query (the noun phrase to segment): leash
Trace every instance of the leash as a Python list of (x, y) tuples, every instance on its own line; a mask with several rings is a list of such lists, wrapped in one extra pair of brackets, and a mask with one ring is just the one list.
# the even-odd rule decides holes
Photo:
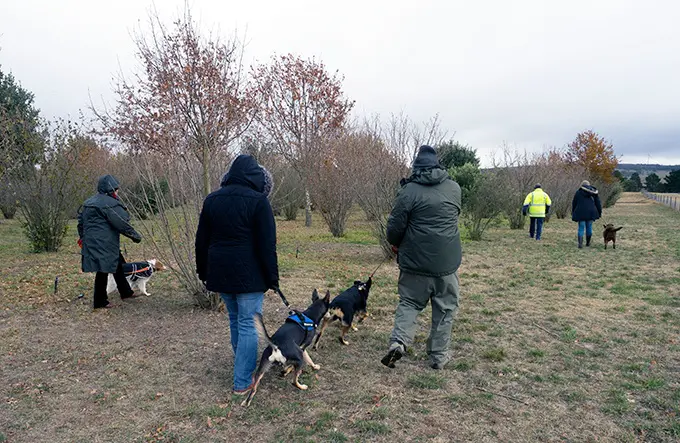
[(369, 279), (372, 279), (375, 274), (383, 265), (389, 261), (391, 261), (391, 257), (380, 262), (376, 268), (375, 268), (371, 274), (370, 273)]
[(285, 296), (281, 290), (281, 289), (277, 287), (277, 288), (274, 289), (275, 291), (279, 296), (286, 307), (290, 307), (290, 305)]

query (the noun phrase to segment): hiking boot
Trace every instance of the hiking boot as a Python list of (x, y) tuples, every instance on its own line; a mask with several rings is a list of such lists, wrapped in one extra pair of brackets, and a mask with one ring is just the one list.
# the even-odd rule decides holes
[(587, 235), (586, 238), (586, 247), (590, 247), (591, 245), (591, 243), (592, 235)]
[(404, 347), (399, 343), (394, 343), (390, 348), (387, 354), (382, 358), (381, 363), (386, 366), (390, 368), (395, 368), (395, 362), (402, 358), (405, 351)]
[(583, 236), (578, 236), (578, 248), (581, 249), (583, 248)]
[(447, 363), (448, 362), (432, 362), (430, 367), (435, 370), (440, 370), (444, 369)]

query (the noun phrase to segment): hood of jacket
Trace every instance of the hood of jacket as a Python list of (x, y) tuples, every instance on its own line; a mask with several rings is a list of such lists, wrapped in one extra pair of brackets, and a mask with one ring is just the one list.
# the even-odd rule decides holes
[(119, 188), (119, 182), (111, 175), (104, 175), (98, 179), (97, 192), (101, 194), (105, 194), (109, 195), (113, 194), (114, 190)]
[(432, 167), (434, 168), (422, 169), (415, 169), (412, 174), (406, 182), (407, 183), (412, 182), (427, 186), (433, 186), (441, 183), (445, 181), (450, 178), (450, 177), (447, 171), (439, 167)]
[(598, 193), (598, 191), (594, 186), (590, 185), (584, 185), (580, 187), (580, 189), (590, 194), (597, 195)]
[(236, 184), (249, 187), (261, 193), (265, 191), (265, 174), (263, 169), (251, 155), (242, 154), (235, 158), (227, 174), (223, 177), (221, 184), (222, 187)]

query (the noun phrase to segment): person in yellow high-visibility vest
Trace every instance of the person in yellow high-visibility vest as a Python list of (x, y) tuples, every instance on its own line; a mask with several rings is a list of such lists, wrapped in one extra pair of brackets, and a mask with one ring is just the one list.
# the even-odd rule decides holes
[(526, 196), (522, 210), (524, 215), (529, 215), (530, 219), (530, 223), (529, 234), (530, 238), (535, 238), (540, 241), (542, 233), (544, 220), (550, 209), (552, 203), (548, 194), (544, 192), (540, 184), (536, 184), (533, 191)]

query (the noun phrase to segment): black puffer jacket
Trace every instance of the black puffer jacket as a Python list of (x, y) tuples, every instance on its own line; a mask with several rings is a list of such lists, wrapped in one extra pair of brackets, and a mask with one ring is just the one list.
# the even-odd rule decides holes
[(196, 262), (198, 277), (207, 284), (209, 291), (231, 294), (262, 292), (278, 286), (278, 272), (276, 246), (276, 228), (274, 218), (267, 194), (271, 187), (265, 170), (259, 166), (251, 155), (241, 155), (236, 158), (221, 184), (221, 189), (212, 193), (205, 198), (196, 236)]
[(114, 191), (120, 187), (117, 181), (112, 175), (105, 175), (99, 179), (97, 189), (98, 193), (84, 202), (78, 214), (78, 230), (79, 236), (82, 241), (82, 272), (95, 272), (114, 273), (119, 263), (120, 249), (120, 234), (124, 235), (139, 243), (142, 237), (129, 223), (130, 217), (125, 206), (118, 199), (113, 197)]
[(572, 220), (577, 222), (582, 221), (593, 221), (599, 219), (602, 213), (602, 209), (600, 200), (597, 189), (590, 185), (584, 185), (577, 190), (572, 201)]

